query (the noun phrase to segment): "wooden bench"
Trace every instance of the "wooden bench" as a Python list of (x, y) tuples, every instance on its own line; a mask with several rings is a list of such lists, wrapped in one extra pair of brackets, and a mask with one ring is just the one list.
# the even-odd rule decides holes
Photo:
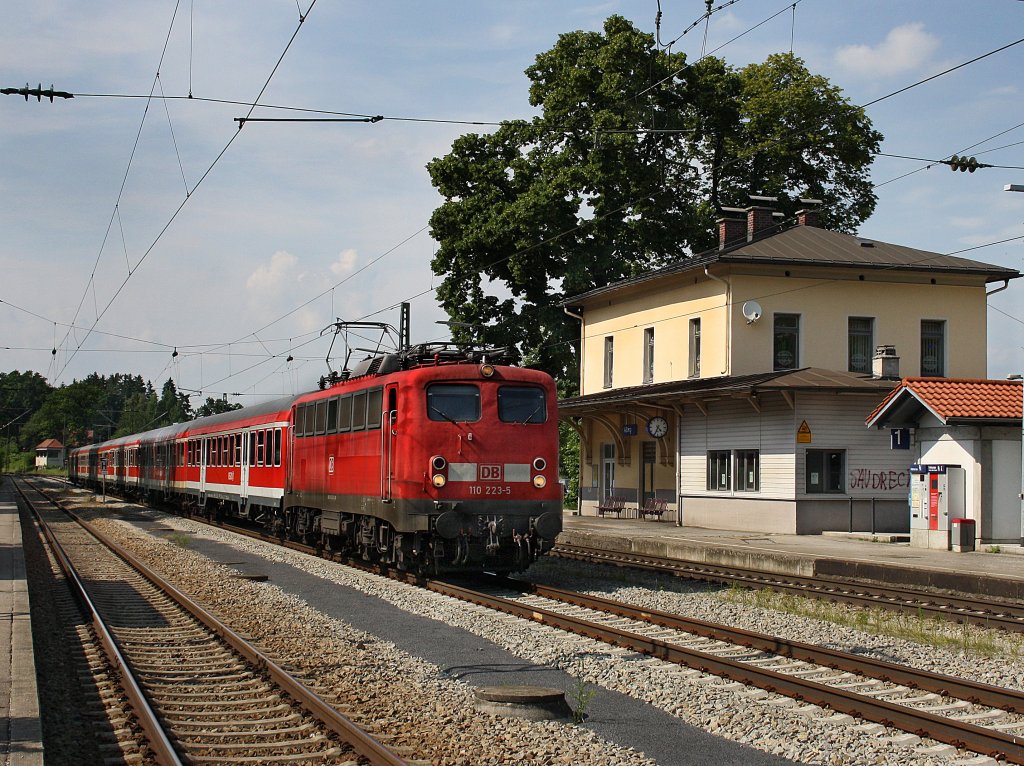
[(667, 501), (663, 499), (658, 499), (651, 497), (646, 500), (643, 506), (639, 507), (638, 512), (641, 519), (645, 519), (649, 515), (661, 520), (662, 515), (667, 511)]
[(626, 498), (618, 496), (609, 496), (599, 503), (597, 510), (598, 515), (603, 516), (606, 514), (614, 513), (619, 519), (625, 508)]

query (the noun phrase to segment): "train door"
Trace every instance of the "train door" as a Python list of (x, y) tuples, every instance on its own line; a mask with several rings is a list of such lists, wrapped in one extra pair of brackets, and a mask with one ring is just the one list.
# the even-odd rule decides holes
[(298, 419), (300, 411), (297, 406), (293, 406), (291, 410), (290, 423), (290, 427), (286, 427), (286, 455), (284, 456), (285, 472), (285, 485), (284, 490), (286, 495), (293, 491), (295, 455), (295, 443), (296, 431), (299, 427), (299, 423)]
[(383, 400), (385, 404), (380, 415), (381, 419), (381, 498), (386, 502), (391, 502), (393, 495), (393, 482), (395, 474), (395, 443), (397, 436), (398, 412), (398, 404), (397, 383), (392, 383), (385, 387)]
[(238, 461), (239, 469), (240, 507), (244, 509), (247, 504), (249, 481), (249, 474), (251, 462), (250, 457), (250, 436), (248, 431), (244, 431), (240, 434), (236, 434), (234, 438), (241, 440), (239, 454), (241, 459)]
[(201, 440), (200, 471), (199, 476), (199, 506), (205, 506), (206, 500), (206, 491), (207, 469), (209, 458), (210, 439), (204, 437)]

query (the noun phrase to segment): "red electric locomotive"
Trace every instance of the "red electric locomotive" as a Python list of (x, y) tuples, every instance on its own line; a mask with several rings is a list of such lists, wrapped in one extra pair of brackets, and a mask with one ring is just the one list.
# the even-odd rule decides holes
[(561, 527), (561, 489), (558, 481), (556, 395), (552, 379), (543, 372), (490, 363), (487, 353), (465, 353), (446, 348), (420, 347), (401, 354), (388, 354), (365, 360), (346, 378), (323, 390), (298, 397), (293, 405), (292, 458), (283, 506), (283, 526), (296, 537), (319, 533), (324, 547), (360, 552), (366, 558), (418, 570), (463, 569), (518, 570), (552, 545)]
[(558, 479), (557, 398), (552, 379), (544, 373), (507, 365), (502, 350), (473, 351), (441, 345), (410, 347), (406, 344), (398, 353), (370, 356), (353, 369), (321, 381), (321, 390), (73, 450), (69, 464), (72, 480), (98, 486), (106, 469), (108, 487), (170, 501), (188, 512), (248, 519), (277, 535), (417, 571), (520, 571), (552, 545), (561, 529), (561, 489)]

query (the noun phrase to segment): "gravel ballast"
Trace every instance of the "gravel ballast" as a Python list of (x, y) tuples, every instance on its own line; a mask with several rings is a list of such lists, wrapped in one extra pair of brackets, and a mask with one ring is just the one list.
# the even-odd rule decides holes
[[(420, 720), (425, 731), (459, 731), (450, 745), (423, 755), (436, 763), (649, 764), (652, 755), (658, 763), (777, 763), (930, 765), (995, 763), (985, 758), (879, 726), (863, 725), (845, 716), (744, 687), (532, 623), (496, 614), (443, 596), (179, 518), (153, 514), (161, 528), (177, 531), (160, 537), (139, 536), (131, 524), (106, 521), (126, 543), (220, 613), (249, 612), (251, 624), (240, 628), (280, 657), (316, 645), (321, 683), (367, 685), (383, 720)], [(850, 628), (752, 607), (699, 588), (670, 585), (645, 575), (618, 576), (598, 568), (548, 559), (531, 568), (530, 578), (656, 608), (850, 650), (859, 647), (878, 657), (1007, 685), (1020, 684), (1020, 663), (982, 659), (876, 636)], [(508, 670), (532, 676), (526, 683), (555, 685), (560, 678), (571, 705), (584, 706), (588, 717), (582, 726), (494, 718), (473, 712), (471, 685), (500, 682), (503, 669), (468, 655), (458, 665), (424, 660), (438, 644), (471, 642), (450, 637), (463, 633), (485, 639), (511, 657)], [(367, 595), (436, 624), (412, 636), (396, 623), (393, 640), (383, 640), (371, 624), (356, 628)], [(659, 722), (644, 731), (641, 714), (633, 722), (606, 715), (618, 699), (647, 708)], [(268, 583), (223, 577), (224, 566), (273, 570)], [(348, 618), (321, 612), (322, 594), (347, 592)], [(726, 742), (723, 759), (710, 760), (701, 740)], [(680, 751), (675, 731), (690, 731), (689, 745)], [(214, 564), (199, 552), (226, 563)]]

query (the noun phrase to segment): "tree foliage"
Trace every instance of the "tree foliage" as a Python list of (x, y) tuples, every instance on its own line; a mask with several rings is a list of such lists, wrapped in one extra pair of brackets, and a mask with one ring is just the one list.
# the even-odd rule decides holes
[(3, 426), (3, 436), (7, 438), (20, 439), (23, 427), (33, 413), (40, 408), (53, 389), (45, 378), (36, 372), (20, 372), (16, 370), (9, 373), (0, 373), (0, 426)]
[[(26, 380), (21, 376), (22, 391), (43, 390), (46, 395), (34, 399), (34, 409), (16, 436), (22, 449), (30, 449), (47, 438), (56, 438), (69, 447), (152, 429), (190, 419), (193, 415), (188, 396), (179, 392), (171, 379), (165, 382), (159, 397), (151, 384), (138, 375), (117, 374), (105, 376), (96, 373), (53, 389), (47, 383), (42, 390), (35, 379)], [(4, 381), (10, 380), (18, 373), (9, 373)]]
[[(876, 201), (866, 173), (881, 138), (859, 108), (850, 104), (825, 78), (809, 74), (801, 60), (789, 54), (772, 55), (762, 64), (736, 69), (711, 56), (691, 65), (682, 53), (667, 53), (621, 16), (608, 18), (602, 32), (574, 32), (563, 35), (527, 69), (530, 104), (541, 112), (531, 120), (508, 121), (488, 135), (471, 133), (457, 138), (448, 154), (427, 164), (431, 181), (445, 200), (431, 215), (432, 236), (440, 243), (431, 268), (444, 278), (437, 295), (448, 316), (465, 324), (486, 326), (479, 341), (520, 347), (526, 362), (559, 376), (570, 391), (575, 387), (576, 363), (571, 352), (580, 330), (558, 307), (561, 300), (709, 248), (716, 242), (715, 219), (723, 206), (747, 206), (749, 194), (778, 196), (782, 212), (794, 213), (800, 196), (823, 200), (823, 224), (848, 232), (871, 213)], [(458, 340), (470, 340), (468, 331), (455, 331)]]
[(242, 404), (237, 404), (229, 403), (226, 398), (217, 398), (207, 397), (205, 402), (196, 410), (195, 417), (201, 417), (233, 411), (242, 408)]

